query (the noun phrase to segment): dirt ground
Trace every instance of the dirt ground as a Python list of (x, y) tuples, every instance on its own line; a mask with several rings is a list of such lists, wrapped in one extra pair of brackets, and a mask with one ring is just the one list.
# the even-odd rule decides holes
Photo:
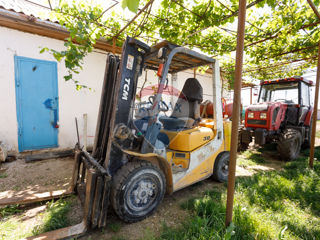
[[(175, 226), (182, 222), (187, 217), (189, 213), (181, 208), (181, 203), (193, 197), (199, 196), (206, 191), (223, 185), (208, 179), (176, 192), (170, 196), (166, 196), (157, 211), (150, 217), (140, 222), (129, 224), (120, 221), (114, 213), (109, 213), (108, 226), (104, 229), (91, 232), (79, 239), (125, 239), (131, 240), (138, 239), (152, 239), (152, 237), (159, 235), (164, 224), (168, 226)], [(51, 159), (30, 163), (26, 163), (21, 159), (1, 165), (0, 176), (0, 199), (5, 198), (21, 196), (25, 194), (31, 195), (40, 192), (68, 189), (73, 166), (73, 158), (62, 158), (60, 159)], [(271, 152), (266, 152), (262, 154), (266, 163), (245, 167), (237, 167), (237, 176), (248, 176), (260, 171), (277, 170), (281, 169), (283, 162), (279, 161), (277, 153)], [(23, 212), (18, 214), (22, 224), (31, 227), (35, 226), (39, 220), (39, 214), (45, 210), (46, 205), (36, 205), (27, 206)], [(75, 198), (76, 203), (73, 205), (68, 217), (73, 225), (74, 224), (81, 221), (82, 209), (79, 201)], [(316, 138), (316, 145), (320, 145), (320, 139)]]
[[(214, 187), (224, 186), (210, 179), (201, 182), (176, 192), (170, 196), (166, 196), (157, 211), (150, 217), (140, 222), (129, 224), (124, 223), (112, 212), (109, 213), (108, 225), (106, 229), (93, 231), (79, 239), (126, 239), (130, 240), (137, 239), (147, 239), (159, 235), (164, 224), (168, 226), (175, 226), (182, 222), (187, 217), (189, 213), (181, 209), (180, 205), (185, 201), (189, 199), (200, 195)], [(11, 162), (2, 165), (2, 169), (7, 169), (1, 174), (6, 174), (6, 177), (0, 179), (0, 199), (4, 198), (22, 196), (22, 194), (31, 195), (40, 192), (68, 189), (71, 178), (71, 174), (73, 166), (73, 158), (63, 158), (61, 159), (51, 159), (30, 163), (26, 163), (21, 159)], [(23, 225), (32, 227), (38, 224), (40, 220), (39, 215), (46, 210), (46, 205), (40, 205), (35, 204), (34, 206), (28, 206), (23, 212), (19, 214), (20, 222), (22, 219)], [(272, 152), (264, 164), (245, 168), (237, 167), (237, 176), (251, 175), (256, 171), (261, 171), (272, 170), (281, 168), (281, 162), (274, 160)], [(81, 205), (79, 201), (73, 205), (68, 217), (74, 225), (81, 221), (82, 211)]]

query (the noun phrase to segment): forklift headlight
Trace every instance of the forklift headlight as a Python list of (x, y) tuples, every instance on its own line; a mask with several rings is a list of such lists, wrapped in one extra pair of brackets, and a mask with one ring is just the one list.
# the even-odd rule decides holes
[(248, 114), (248, 118), (254, 118), (254, 113), (253, 112), (249, 112)]
[(260, 115), (260, 119), (266, 119), (267, 117), (267, 113), (261, 113)]

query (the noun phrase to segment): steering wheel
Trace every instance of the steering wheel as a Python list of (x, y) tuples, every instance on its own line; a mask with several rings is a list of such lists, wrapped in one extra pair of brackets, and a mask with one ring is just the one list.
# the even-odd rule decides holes
[[(160, 111), (166, 112), (170, 109), (169, 108), (165, 101), (161, 100), (158, 105)], [(154, 101), (156, 97), (154, 96), (149, 96), (148, 101), (149, 99), (149, 103), (153, 105)]]

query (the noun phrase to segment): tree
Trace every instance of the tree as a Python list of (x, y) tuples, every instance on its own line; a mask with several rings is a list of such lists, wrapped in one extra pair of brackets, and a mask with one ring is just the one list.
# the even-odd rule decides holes
[[(100, 37), (112, 43), (112, 37), (117, 36), (117, 45), (120, 46), (126, 35), (134, 36), (151, 44), (156, 42), (160, 39), (165, 39), (177, 44), (197, 49), (219, 59), (224, 77), (228, 79), (232, 86), (234, 67), (234, 61), (232, 54), (236, 47), (236, 33), (235, 28), (237, 19), (238, 5), (238, 0), (162, 0), (157, 9), (149, 7), (126, 28), (121, 34), (117, 34), (122, 27), (127, 24), (128, 20), (123, 13), (107, 12), (100, 6), (89, 5), (84, 1), (80, 2), (64, 3), (54, 9), (53, 14), (58, 20), (62, 26), (66, 27), (70, 32), (70, 36), (65, 43), (66, 48), (63, 52), (45, 48), (41, 51), (49, 51), (59, 61), (64, 60), (69, 72), (65, 79), (74, 81), (78, 89), (84, 86), (73, 77), (82, 69), (83, 59), (92, 50), (95, 43)], [(318, 26), (319, 22), (305, 0), (249, 0), (247, 6), (247, 19), (245, 37), (245, 49), (244, 74), (256, 79), (266, 79), (300, 75), (308, 68), (315, 66), (316, 59), (317, 45), (320, 39)], [(134, 12), (140, 11), (148, 0), (122, 0), (122, 7)], [(320, 0), (316, 0), (314, 5), (319, 6)]]

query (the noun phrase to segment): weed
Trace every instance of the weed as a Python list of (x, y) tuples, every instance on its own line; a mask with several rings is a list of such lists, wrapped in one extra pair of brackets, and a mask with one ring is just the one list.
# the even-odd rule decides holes
[(140, 239), (143, 240), (156, 240), (156, 237), (155, 237), (153, 232), (152, 229), (149, 228), (149, 227), (145, 227), (147, 228), (144, 230), (143, 238)]
[(255, 152), (247, 150), (240, 155), (239, 154), (238, 162), (238, 166), (240, 166), (244, 168), (246, 168), (250, 166), (252, 166), (266, 162), (265, 161), (263, 157), (262, 157), (260, 152)]
[(68, 226), (69, 222), (69, 221), (66, 216), (70, 209), (71, 205), (71, 201), (69, 200), (64, 199), (60, 199), (56, 201), (52, 201), (48, 203), (48, 207), (45, 213), (44, 214), (43, 223), (39, 225), (37, 225), (32, 231), (33, 235), (37, 235), (44, 232), (50, 231)]
[(111, 231), (116, 233), (117, 231), (118, 233), (121, 228), (121, 224), (117, 222), (112, 223), (108, 224), (108, 227)]
[(16, 205), (12, 205), (4, 207), (5, 208), (0, 208), (0, 219), (13, 215), (17, 213), (22, 212), (22, 210), (18, 208), (19, 206), (17, 203)]
[(6, 173), (2, 173), (1, 175), (0, 173), (0, 178), (4, 178), (8, 177), (8, 174)]

